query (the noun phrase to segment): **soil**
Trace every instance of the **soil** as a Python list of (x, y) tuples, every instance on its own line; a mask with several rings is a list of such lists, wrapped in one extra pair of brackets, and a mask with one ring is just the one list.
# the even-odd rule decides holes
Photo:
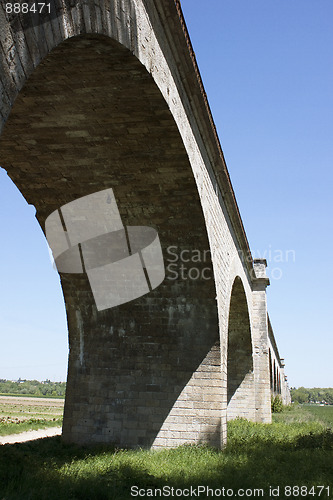
[(51, 436), (61, 435), (61, 431), (62, 431), (61, 427), (53, 427), (49, 428), (36, 430), (32, 430), (20, 433), (21, 434), (13, 434), (5, 436), (0, 436), (0, 445), (7, 444), (11, 444), (29, 441), (47, 437), (53, 437)]
[(38, 406), (42, 406), (63, 407), (64, 403), (64, 399), (50, 398), (44, 398), (26, 397), (4, 396), (0, 396), (0, 404), (16, 404), (24, 406), (28, 406), (32, 405)]

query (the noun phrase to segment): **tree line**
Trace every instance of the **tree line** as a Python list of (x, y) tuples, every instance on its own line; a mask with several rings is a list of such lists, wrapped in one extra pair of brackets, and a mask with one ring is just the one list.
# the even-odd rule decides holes
[(333, 388), (308, 388), (301, 387), (297, 388), (291, 388), (291, 397), (293, 402), (301, 403), (315, 403), (328, 404), (333, 405)]
[(41, 382), (36, 380), (25, 380), (19, 379), (16, 381), (12, 381), (4, 379), (0, 379), (0, 394), (7, 395), (5, 394), (19, 395), (23, 395), (39, 397), (65, 397), (66, 386), (66, 382), (51, 382), (50, 380), (46, 380)]
[[(39, 397), (65, 397), (66, 387), (66, 382), (52, 382), (48, 379), (43, 381), (19, 379), (16, 381), (12, 381), (4, 379), (0, 379), (0, 394), (4, 394), (23, 395)], [(308, 388), (301, 387), (297, 388), (291, 388), (291, 395), (292, 401), (300, 404), (309, 403), (317, 403), (333, 405), (333, 388)]]

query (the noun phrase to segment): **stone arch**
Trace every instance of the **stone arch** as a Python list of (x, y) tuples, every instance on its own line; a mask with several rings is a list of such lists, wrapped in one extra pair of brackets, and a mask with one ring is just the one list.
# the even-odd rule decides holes
[(252, 346), (251, 329), (248, 306), (244, 287), (240, 277), (236, 277), (232, 287), (230, 302), (228, 324), (227, 372), (227, 405), (228, 403), (227, 416), (228, 420), (238, 417), (242, 417), (250, 419), (255, 419), (255, 402), (254, 379), (253, 350)]
[[(221, 400), (216, 394), (203, 404), (202, 381), (196, 382), (193, 373), (210, 371), (206, 367), (219, 368), (218, 327), (215, 286), (213, 279), (190, 279), (180, 274), (179, 257), (184, 250), (202, 255), (209, 247), (205, 221), (190, 163), (177, 127), (166, 103), (152, 77), (134, 55), (123, 45), (110, 38), (98, 35), (83, 35), (65, 40), (48, 54), (29, 78), (17, 98), (2, 135), (0, 143), (2, 165), (29, 203), (36, 207), (36, 216), (43, 230), (47, 216), (66, 203), (107, 188), (113, 189), (123, 222), (126, 226), (145, 225), (155, 228), (159, 234), (168, 275), (162, 285), (143, 297), (109, 310), (96, 311), (86, 274), (61, 274), (68, 322), (70, 354), (63, 434), (66, 440), (80, 443), (111, 442), (123, 446), (150, 446), (156, 439), (168, 414), (177, 402), (178, 421), (187, 422), (199, 414), (198, 420), (183, 433), (170, 427), (160, 438), (163, 445), (177, 445), (182, 438), (185, 442), (198, 442), (202, 439), (216, 441)], [(192, 416), (187, 404), (179, 399), (191, 379), (191, 392), (196, 392), (197, 400), (192, 407)], [(194, 263), (200, 274), (204, 267), (213, 275), (211, 259), (206, 255)], [(176, 275), (169, 272), (170, 246), (177, 257)]]

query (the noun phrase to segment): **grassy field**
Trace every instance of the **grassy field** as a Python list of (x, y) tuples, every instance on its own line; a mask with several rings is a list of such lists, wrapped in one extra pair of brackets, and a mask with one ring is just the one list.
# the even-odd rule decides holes
[(64, 400), (60, 399), (53, 399), (10, 396), (0, 396), (0, 435), (16, 434), (21, 432), (55, 426), (61, 426), (62, 422), (63, 409), (64, 405)]
[(30, 394), (25, 394), (5, 393), (1, 393), (0, 391), (0, 397), (5, 397), (9, 396), (11, 397), (27, 399), (27, 398), (48, 399), (58, 399), (62, 400), (64, 399), (63, 397), (55, 396), (50, 396), (38, 395), (38, 396)]
[(323, 407), (315, 405), (305, 405), (307, 406), (303, 406), (304, 410), (308, 412), (316, 419), (326, 425), (332, 428), (333, 428), (333, 406), (325, 406)]
[[(152, 451), (142, 450), (121, 450), (110, 448), (86, 448), (63, 444), (58, 436), (32, 442), (13, 445), (0, 446), (0, 500), (128, 500), (135, 497), (139, 498), (164, 497), (158, 493), (165, 487), (165, 497), (203, 499), (241, 496), (261, 498), (281, 498), (333, 498), (333, 434), (330, 429), (333, 425), (332, 408), (303, 406), (275, 415), (273, 424), (256, 424), (243, 420), (237, 420), (229, 423), (228, 445), (222, 452), (205, 446), (183, 446), (173, 450)], [(191, 495), (190, 488), (209, 487), (213, 491), (194, 490)]]

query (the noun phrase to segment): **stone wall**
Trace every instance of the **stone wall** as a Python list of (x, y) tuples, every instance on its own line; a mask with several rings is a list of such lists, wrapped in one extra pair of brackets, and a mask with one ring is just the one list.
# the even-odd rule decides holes
[[(37, 23), (21, 16), (8, 16), (0, 5), (1, 125), (0, 152), (1, 164), (29, 203), (36, 207), (36, 216), (43, 230), (47, 216), (64, 204), (107, 188), (112, 187), (124, 225), (150, 226), (158, 231), (165, 260), (166, 277), (162, 285), (143, 297), (105, 311), (97, 311), (86, 274), (62, 274), (61, 279), (69, 327), (69, 363), (63, 434), (65, 440), (80, 443), (106, 442), (126, 446), (174, 446), (187, 442), (207, 442), (219, 446), (226, 442), (227, 405), (230, 418), (240, 415), (259, 421), (270, 421), (269, 359), (265, 277), (262, 263), (253, 264), (233, 190), (178, 2), (163, 0), (100, 0), (81, 2), (51, 1), (53, 14)], [(176, 257), (176, 267), (170, 271), (170, 247)], [(183, 260), (184, 255), (197, 255), (196, 261)], [(190, 266), (195, 267), (197, 279), (189, 276)]]

